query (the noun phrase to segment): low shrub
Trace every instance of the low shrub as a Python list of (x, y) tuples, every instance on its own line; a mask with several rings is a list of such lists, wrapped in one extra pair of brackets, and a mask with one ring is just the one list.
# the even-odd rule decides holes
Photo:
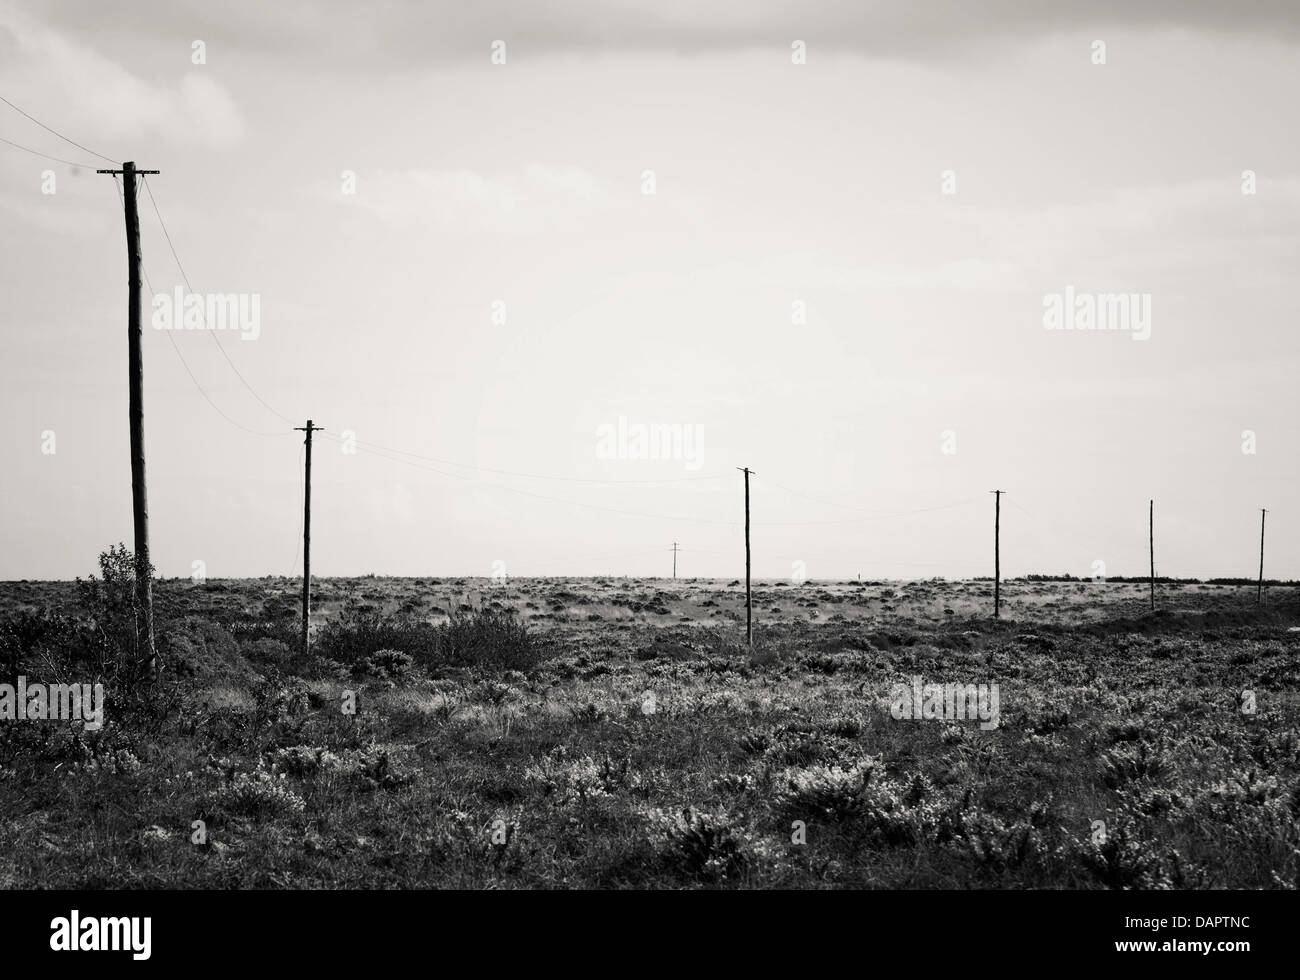
[(383, 617), (378, 612), (351, 607), (322, 630), (318, 643), (322, 655), (354, 668), (365, 669), (372, 657), (382, 652), (390, 659), (393, 653), (406, 654), (415, 664), (432, 673), (447, 668), (476, 667), (491, 670), (526, 670), (535, 666), (545, 657), (542, 647), (510, 610), (488, 608), (466, 611), (454, 610), (446, 622), (436, 624), (400, 617)]

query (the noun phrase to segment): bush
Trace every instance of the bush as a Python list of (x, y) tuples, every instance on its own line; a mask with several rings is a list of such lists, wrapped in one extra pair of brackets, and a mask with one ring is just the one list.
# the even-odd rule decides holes
[(877, 774), (878, 760), (868, 759), (847, 769), (837, 766), (817, 766), (807, 769), (786, 770), (778, 779), (779, 790), (775, 799), (776, 806), (793, 814), (813, 815), (833, 821), (845, 820), (860, 816), (869, 809), (872, 777)]
[(437, 627), (437, 660), (452, 666), (485, 666), (499, 670), (519, 669), (533, 666), (542, 658), (539, 647), (522, 622), (518, 621), (512, 610), (481, 609), (467, 613), (453, 613), (448, 622)]
[(402, 617), (382, 617), (377, 612), (351, 607), (322, 630), (317, 646), (321, 654), (355, 669), (367, 669), (373, 657), (382, 653), (390, 659), (393, 653), (405, 654), (421, 667), (432, 672), (445, 668), (480, 667), (494, 670), (529, 669), (544, 657), (541, 648), (512, 610), (488, 609), (452, 612), (446, 623), (434, 624)]
[(289, 671), (293, 669), (294, 655), (290, 648), (280, 641), (268, 638), (262, 638), (243, 645), (242, 652), (254, 666), (269, 666), (281, 671)]
[(270, 666), (279, 671), (307, 678), (323, 678), (342, 679), (351, 675), (351, 670), (342, 669), (341, 665), (321, 655), (317, 642), (313, 642), (308, 656), (303, 654), (300, 624), (296, 618), (282, 616), (278, 618), (234, 621), (224, 624), (224, 628), (238, 643), (245, 656), (260, 670)]
[(272, 757), (272, 773), (283, 772), (294, 778), (301, 779), (312, 777), (323, 768), (327, 769), (338, 764), (338, 757), (326, 748), (303, 745), (297, 745), (279, 749)]
[(35, 676), (70, 675), (82, 678), (102, 676), (115, 670), (114, 651), (101, 633), (91, 626), (43, 609), (38, 611), (23, 610), (0, 619), (0, 659), (6, 674), (5, 680), (13, 684), (19, 675)]
[(660, 846), (661, 855), (671, 867), (690, 876), (710, 881), (723, 881), (737, 877), (753, 861), (752, 840), (749, 835), (732, 829), (724, 817), (705, 813), (691, 807), (676, 812), (652, 811), (649, 815), (653, 827), (652, 843)]
[(241, 816), (258, 818), (300, 813), (305, 809), (305, 802), (301, 797), (287, 789), (269, 772), (260, 769), (250, 773), (236, 773), (230, 782), (208, 795), (207, 806), (210, 812), (228, 816)]
[(244, 619), (223, 622), (224, 629), (241, 645), (260, 640), (272, 640), (284, 645), (287, 649), (295, 651), (301, 647), (301, 632), (300, 622), (296, 615), (291, 614), (268, 618)]
[(413, 663), (413, 658), (408, 654), (401, 651), (389, 649), (382, 649), (370, 655), (365, 662), (365, 668), (366, 672), (381, 679), (392, 680), (401, 679), (409, 674)]
[(396, 789), (410, 782), (412, 775), (392, 758), (387, 750), (374, 746), (361, 749), (349, 749), (337, 754), (325, 748), (306, 745), (296, 745), (280, 749), (271, 756), (271, 773), (274, 778), (282, 773), (296, 779), (307, 779), (325, 776), (338, 778), (344, 784), (363, 791), (386, 790)]
[(292, 726), (310, 707), (308, 688), (302, 680), (291, 676), (286, 678), (271, 668), (263, 682), (254, 689), (255, 713), (258, 725), (275, 726)]
[[(128, 660), (132, 668), (139, 659), (139, 627), (140, 613), (136, 592), (136, 563), (134, 555), (122, 544), (111, 547), (99, 555), (100, 578), (90, 577), (87, 581), (77, 580), (78, 601), (125, 669)], [(147, 571), (150, 576), (154, 575), (152, 564)]]
[(385, 618), (372, 609), (365, 609), (354, 605), (343, 610), (338, 619), (330, 622), (321, 630), (316, 646), (321, 654), (352, 668), (360, 667), (372, 653), (388, 649), (401, 651), (412, 655), (432, 642), (433, 627), (429, 624), (405, 618)]
[(253, 676), (254, 670), (245, 658), (231, 633), (217, 623), (197, 617), (189, 617), (159, 635), (158, 648), (164, 667), (179, 676), (208, 680), (217, 678), (247, 680)]

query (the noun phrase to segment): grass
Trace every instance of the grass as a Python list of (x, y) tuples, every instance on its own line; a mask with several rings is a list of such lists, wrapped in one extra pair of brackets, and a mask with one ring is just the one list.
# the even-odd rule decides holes
[[(0, 887), (803, 888), (1296, 888), (1300, 816), (1300, 608), (1288, 590), (1258, 609), (1233, 587), (1167, 589), (1164, 613), (1143, 614), (1144, 595), (1118, 583), (1084, 609), (1071, 582), (1008, 586), (1010, 607), (1039, 610), (999, 621), (941, 611), (977, 601), (988, 583), (827, 584), (768, 590), (752, 657), (735, 618), (735, 589), (720, 583), (517, 582), (466, 603), (463, 582), (349, 580), (321, 583), (332, 599), (309, 660), (295, 650), (293, 623), (274, 582), (159, 583), (164, 683), (146, 705), (111, 691), (105, 728), (93, 734), (67, 723), (0, 723)], [(33, 595), (11, 584), (1, 637), (6, 657), (34, 679), (59, 666), (64, 643), (77, 671), (94, 669), (87, 613), (53, 584), (36, 588), (69, 616), (63, 626), (14, 618)], [(895, 719), (890, 691), (916, 674), (928, 681), (1000, 685), (1000, 725)]]

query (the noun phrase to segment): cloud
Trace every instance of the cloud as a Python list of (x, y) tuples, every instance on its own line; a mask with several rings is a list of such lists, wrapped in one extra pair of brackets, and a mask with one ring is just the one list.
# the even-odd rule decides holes
[[(166, 82), (145, 80), (69, 33), (50, 30), (3, 8), (6, 22), (0, 26), (0, 51), (7, 55), (0, 63), (0, 87), (9, 99), (58, 130), (81, 135), (93, 150), (110, 155), (124, 143), (146, 134), (208, 146), (230, 146), (242, 138), (245, 125), (235, 103), (219, 82), (194, 70)], [(15, 115), (19, 125), (31, 128), (43, 147), (55, 138)], [(45, 107), (58, 107), (52, 119), (44, 118)], [(81, 152), (62, 146), (69, 153)]]
[(1214, 0), (1062, 0), (1052, 2), (943, 0), (876, 2), (869, 0), (811, 0), (797, 4), (782, 0), (657, 0), (552, 0), (546, 3), (520, 3), (515, 0), (440, 0), (382, 0), (333, 8), (292, 0), (238, 0), (221, 4), (218, 17), (208, 0), (174, 0), (124, 24), (118, 10), (97, 0), (66, 0), (43, 11), (53, 24), (84, 37), (123, 37), (125, 32), (148, 32), (179, 44), (200, 37), (216, 49), (253, 51), (328, 66), (436, 67), (439, 63), (479, 59), (487, 66), (490, 42), (505, 39), (512, 60), (552, 54), (637, 50), (697, 53), (765, 47), (786, 51), (793, 38), (808, 41), (810, 49), (889, 57), (925, 57), (979, 41), (1035, 38), (1063, 32), (1112, 30), (1118, 28), (1181, 28), (1200, 32), (1297, 41), (1300, 37), (1300, 6), (1291, 0), (1261, 0), (1237, 5)]

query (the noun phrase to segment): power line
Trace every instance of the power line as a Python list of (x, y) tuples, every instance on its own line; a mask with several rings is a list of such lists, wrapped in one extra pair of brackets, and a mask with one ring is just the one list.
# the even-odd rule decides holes
[(65, 136), (34, 117), (1, 95), (0, 100), (18, 112), (44, 129), (68, 143), (84, 151), (115, 165), (120, 161), (97, 152)]
[[(714, 475), (687, 477), (664, 480), (605, 480), (537, 474), (466, 464), (382, 445), (356, 440), (356, 445), (447, 466), (517, 477), (589, 484), (628, 485), (654, 485), (720, 479)], [(189, 290), (194, 291), (191, 281), (183, 266), (158, 204), (147, 179), (141, 178), (171, 253), (182, 278)], [(292, 424), (292, 420), (278, 411), (258, 393), (239, 370), (214, 332), (208, 331), (229, 365), (252, 396), (265, 408), (286, 423)]]
[(197, 379), (180, 350), (170, 331), (164, 331), (169, 341), (194, 385), (215, 411), (228, 422), (246, 433), (261, 437), (276, 437), (287, 435), (287, 432), (268, 432), (251, 429), (232, 418), (221, 409), (206, 391)]
[(645, 486), (721, 479), (721, 475), (708, 475), (657, 480), (608, 480), (538, 474), (494, 468), (456, 462), (355, 439), (356, 445), (415, 458), (429, 462), (492, 473), (526, 478), (600, 485), (640, 485)]
[(0, 137), (0, 141), (11, 146), (46, 159), (87, 170), (94, 169), (95, 166), (67, 160), (49, 155), (22, 145), (2, 137)]
[(555, 557), (539, 560), (530, 560), (527, 564), (531, 567), (553, 567), (562, 563), (583, 560), (591, 561), (603, 559), (638, 557), (654, 554), (662, 554), (661, 549), (644, 549), (573, 555), (569, 555), (562, 557)]
[(822, 526), (856, 524), (879, 520), (891, 520), (896, 518), (966, 506), (970, 504), (972, 500), (964, 500), (955, 503), (929, 508), (885, 514), (870, 517), (823, 521), (756, 522), (754, 526), (763, 527), (813, 526)]
[(300, 449), (298, 465), (298, 470), (300, 477), (300, 496), (298, 505), (299, 523), (295, 536), (295, 550), (288, 577), (293, 577), (297, 568), (297, 560), (300, 552), (302, 531), (303, 527), (304, 499), (306, 482), (305, 469), (303, 465), (305, 453), (305, 441)]
[(1014, 507), (1019, 510), (1027, 516), (1034, 518), (1034, 515), (1030, 512), (1013, 501), (1009, 499), (1008, 502)]
[[(439, 474), (538, 499), (628, 516), (722, 526), (738, 526), (737, 522), (679, 517), (610, 507), (555, 497), (501, 484), (474, 481), (468, 476), (418, 463), (430, 463), (462, 469), (515, 477), (600, 486), (650, 486), (720, 479), (716, 474), (660, 480), (609, 480), (541, 474), (468, 464), (356, 439), (356, 445), (372, 455), (429, 470)], [(809, 527), (853, 524), (876, 520), (886, 520), (966, 506), (974, 500), (964, 500), (938, 506), (899, 511), (878, 511), (817, 497), (767, 479), (773, 487), (814, 502), (871, 515), (863, 518), (817, 521), (780, 521), (755, 523), (762, 527)], [(183, 280), (192, 293), (193, 288), (148, 181), (141, 178), (171, 253)], [(293, 421), (268, 404), (239, 370), (217, 336), (212, 337), (227, 363), (251, 395), (267, 410), (285, 422)], [(244, 431), (263, 436), (282, 434), (256, 432), (237, 422), (220, 409), (198, 382), (170, 334), (168, 338), (190, 377), (205, 398), (222, 417)], [(1030, 517), (1029, 512), (1015, 505)]]
[[(370, 455), (482, 486), (503, 490), (521, 495), (573, 506), (650, 519), (724, 526), (737, 526), (736, 522), (678, 516), (635, 511), (555, 497), (503, 484), (482, 481), (472, 476), (439, 469), (414, 460), (404, 459), (400, 457), (387, 455), (370, 448), (363, 447), (358, 443), (359, 448)], [(338, 435), (325, 434), (327, 438), (331, 438), (339, 442), (343, 441)]]
[(866, 509), (851, 505), (846, 505), (816, 497), (810, 495), (767, 479), (765, 477), (764, 482), (776, 488), (800, 497), (831, 506), (841, 507), (845, 509), (860, 511), (865, 511)]
[[(355, 444), (368, 454), (457, 479), (551, 502), (639, 518), (732, 527), (740, 526), (739, 522), (684, 517), (616, 508), (542, 494), (503, 484), (480, 481), (471, 476), (421, 464), (431, 463), (502, 475), (593, 485), (621, 485), (644, 486), (720, 479), (716, 474), (663, 480), (606, 480), (538, 474), (461, 463), (355, 439)], [(965, 500), (950, 504), (899, 512), (873, 512), (871, 517), (825, 521), (755, 522), (754, 526), (765, 527), (831, 526), (894, 518), (964, 506), (973, 501)], [(246, 432), (261, 436), (272, 436), (284, 434), (259, 432), (242, 425), (223, 412), (199, 383), (169, 332), (168, 338), (195, 386), (214, 409), (227, 421)], [(178, 269), (188, 288), (193, 290), (147, 181), (142, 179)], [(769, 480), (771, 485), (786, 492), (825, 504), (868, 513), (866, 509), (824, 500)], [(255, 392), (227, 355), (226, 359), (248, 389), (268, 410), (280, 415)], [(321, 433), (327, 437), (342, 442), (340, 435)], [(225, 349), (218, 340), (218, 346), (225, 356)]]
[[(538, 474), (486, 467), (433, 457), (414, 452), (356, 440), (357, 445), (448, 466), (518, 477), (588, 484), (627, 485), (655, 485), (720, 479), (715, 475), (676, 478), (664, 480), (606, 480)], [(142, 179), (143, 183), (179, 272), (188, 289), (193, 292), (193, 287), (180, 259), (148, 180)], [(208, 331), (229, 365), (253, 397), (269, 411), (287, 423), (292, 424), (292, 420), (278, 411), (261, 397), (238, 369), (215, 333)]]
[[(608, 480), (540, 474), (468, 464), (360, 440), (354, 440), (358, 446), (445, 466), (516, 477), (593, 485), (631, 485), (650, 486), (721, 479), (721, 475), (708, 475), (657, 480)], [(171, 253), (186, 287), (193, 293), (193, 286), (185, 270), (147, 178), (141, 178)], [(207, 330), (231, 368), (248, 391), (261, 405), (284, 422), (292, 424), (292, 420), (272, 407), (253, 387), (239, 370), (214, 332)], [(854, 523), (853, 522), (783, 522), (789, 526), (806, 526), (811, 524)], [(880, 519), (903, 515), (893, 514), (881, 514)], [(807, 496), (789, 488), (780, 487), (792, 493)], [(569, 501), (563, 501), (580, 506), (592, 506)], [(924, 510), (904, 513), (923, 513)], [(535, 495), (544, 499), (558, 499)], [(522, 493), (514, 488), (502, 487)], [(663, 515), (638, 515), (658, 517)], [(769, 523), (759, 526), (774, 526)], [(855, 510), (864, 509), (849, 507)]]
[(190, 281), (180, 261), (173, 242), (163, 219), (147, 178), (141, 178), (158, 219), (168, 245), (183, 279), (192, 292)]
[[(205, 331), (210, 336), (221, 352), (223, 357), (244, 386), (261, 405), (281, 420), (291, 425), (293, 420), (279, 412), (273, 407), (256, 391), (239, 370), (231, 358), (215, 332), (210, 329)], [(191, 282), (182, 265), (148, 181), (141, 178), (161, 227), (168, 245), (182, 278), (190, 292), (194, 292)]]
[[(868, 509), (815, 497), (765, 478), (759, 478), (762, 482), (797, 496), (827, 505), (873, 514), (873, 517), (858, 519), (863, 520), (890, 519), (898, 517), (950, 509), (971, 504), (980, 498), (972, 498), (933, 507), (889, 512)], [(833, 522), (793, 522), (798, 523), (853, 523), (857, 521)]]
[[(468, 475), (444, 470), (415, 461), (385, 454), (357, 441), (357, 446), (370, 455), (422, 469), (457, 479), (538, 499), (579, 507), (641, 518), (729, 527), (742, 527), (742, 522), (686, 517), (630, 510), (556, 497), (502, 484), (485, 482)], [(938, 507), (865, 518), (824, 521), (753, 522), (753, 527), (784, 527), (829, 526), (864, 523), (868, 521), (886, 519), (967, 505), (972, 501), (967, 500)], [(338, 435), (326, 435), (336, 441), (343, 441)]]
[[(195, 387), (212, 408), (227, 422), (249, 434), (265, 437), (277, 436), (287, 434), (279, 432), (264, 432), (248, 428), (225, 413), (217, 404), (198, 380), (181, 351), (170, 331), (163, 331), (187, 374)], [(150, 293), (154, 291), (142, 257), (141, 262), (141, 270)], [(123, 191), (117, 175), (113, 175), (114, 185), (121, 201), (123, 195)]]

